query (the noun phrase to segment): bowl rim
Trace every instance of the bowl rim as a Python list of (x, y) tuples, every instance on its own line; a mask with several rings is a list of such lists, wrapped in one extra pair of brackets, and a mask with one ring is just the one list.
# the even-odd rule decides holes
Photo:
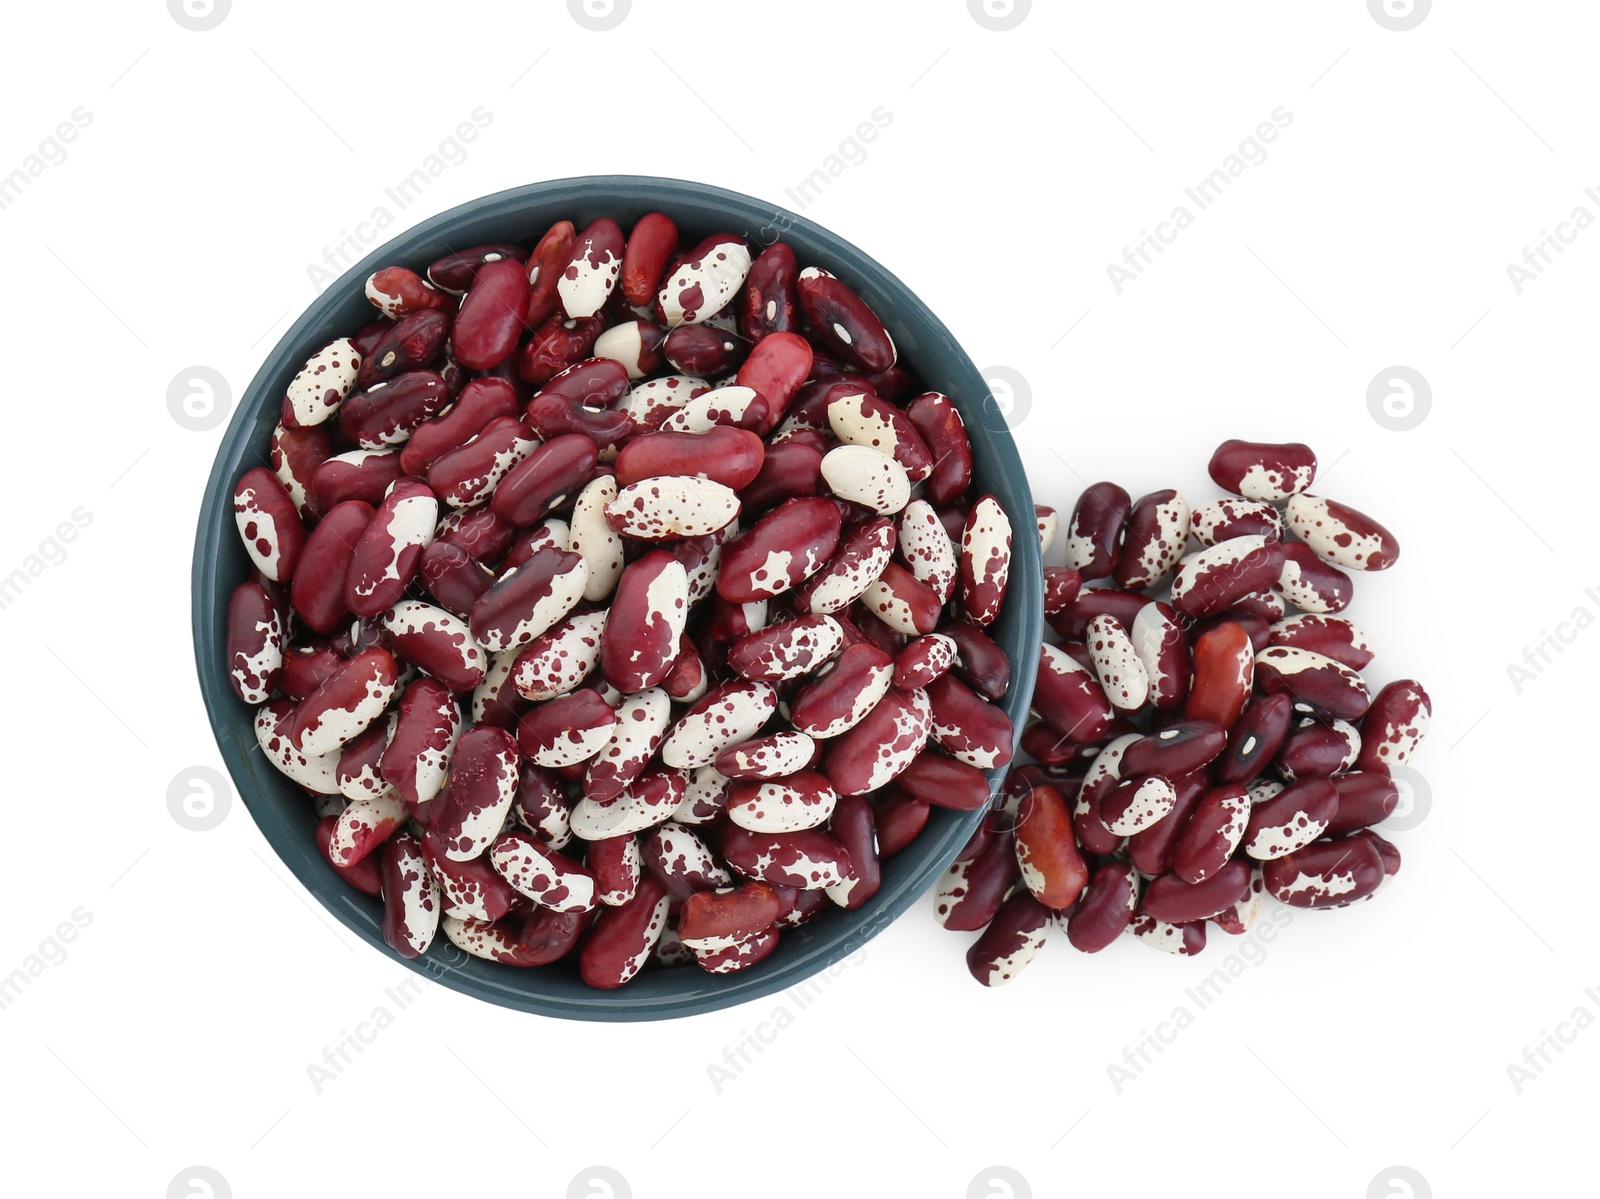
[[(675, 205), (714, 205), (771, 223), (778, 241), (793, 231), (861, 274), (849, 280), (858, 290), (897, 293), (891, 324), (914, 324), (920, 333), (920, 353), (944, 355), (976, 388), (970, 399), (952, 395), (974, 442), (974, 455), (993, 458), (1014, 496), (1012, 562), (1007, 604), (1021, 604), (1019, 646), (1037, 645), (1043, 630), (1041, 558), (1029, 485), (1015, 442), (1001, 417), (983, 403), (989, 397), (981, 373), (941, 319), (899, 277), (851, 243), (798, 213), (742, 193), (679, 178), (594, 174), (525, 184), (467, 201), (409, 226), (373, 249), (315, 297), (270, 349), (234, 409), (208, 476), (199, 512), (192, 568), (192, 630), (197, 673), (210, 725), (233, 784), (264, 838), (301, 885), (344, 926), (392, 960), (451, 989), (500, 1006), (557, 1018), (611, 1022), (687, 1017), (749, 1002), (803, 983), (852, 955), (918, 900), (977, 828), (988, 807), (956, 814), (935, 844), (920, 847), (926, 859), (872, 899), (856, 921), (803, 946), (799, 954), (770, 969), (707, 977), (717, 985), (681, 998), (653, 994), (631, 998), (632, 984), (612, 991), (585, 991), (583, 1000), (536, 994), (514, 984), (543, 972), (511, 968), (469, 957), (440, 935), (426, 956), (404, 959), (386, 944), (368, 906), (377, 901), (348, 889), (316, 850), (313, 839), (293, 836), (285, 820), (265, 819), (257, 804), (272, 805), (271, 796), (254, 794), (257, 781), (250, 755), (260, 752), (252, 733), (246, 744), (240, 736), (241, 703), (228, 684), (217, 616), (237, 583), (219, 579), (222, 544), (234, 533), (230, 499), (275, 381), (318, 348), (307, 340), (378, 267), (415, 259), (419, 245), (475, 221), (497, 217), (509, 221), (530, 205), (570, 201), (572, 208), (594, 207), (597, 193), (624, 193), (670, 215)], [(1011, 686), (1003, 702), (1019, 739), (1035, 684), (1032, 662), (1013, 660)], [(994, 794), (1006, 771), (988, 771)], [(980, 414), (984, 433), (970, 433)], [(447, 963), (441, 945), (457, 958)]]

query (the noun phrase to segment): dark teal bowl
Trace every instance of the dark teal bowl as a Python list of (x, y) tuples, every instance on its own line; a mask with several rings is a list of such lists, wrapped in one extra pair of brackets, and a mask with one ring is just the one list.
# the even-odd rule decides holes
[(784, 933), (779, 948), (759, 966), (733, 976), (713, 976), (693, 968), (648, 971), (620, 990), (593, 991), (565, 966), (523, 970), (468, 957), (440, 935), (426, 956), (410, 961), (393, 952), (381, 937), (381, 904), (340, 880), (313, 844), (314, 815), (308, 799), (257, 752), (250, 708), (233, 695), (224, 665), (223, 642), (228, 596), (250, 569), (231, 514), (231, 490), (242, 471), (265, 462), (284, 389), (306, 357), (335, 337), (349, 334), (373, 318), (362, 287), (370, 272), (393, 263), (420, 269), (450, 250), (498, 241), (529, 244), (560, 218), (582, 225), (604, 215), (627, 227), (648, 211), (671, 215), (689, 242), (722, 230), (741, 234), (758, 246), (781, 238), (793, 247), (803, 265), (819, 265), (846, 280), (884, 319), (904, 359), (928, 385), (951, 396), (967, 423), (979, 486), (997, 496), (1011, 516), (1015, 532), (1009, 597), (994, 633), (1013, 664), (1012, 687), (1004, 705), (1020, 731), (1030, 701), (1042, 622), (1042, 577), (1031, 495), (1017, 450), (979, 372), (940, 319), (891, 272), (853, 246), (807, 219), (754, 198), (692, 182), (650, 177), (604, 176), (537, 183), (478, 199), (427, 220), (372, 252), (314, 301), (267, 356), (238, 406), (221, 445), (201, 505), (193, 568), (193, 618), (198, 677), (216, 739), (239, 793), (269, 843), (295, 876), (331, 913), (381, 954), (448, 987), (499, 1005), (554, 1017), (609, 1021), (663, 1019), (725, 1008), (791, 987), (856, 951), (921, 896), (969, 837), (984, 813), (935, 810), (923, 832), (907, 849), (884, 863), (881, 890), (859, 911), (828, 910), (800, 929)]

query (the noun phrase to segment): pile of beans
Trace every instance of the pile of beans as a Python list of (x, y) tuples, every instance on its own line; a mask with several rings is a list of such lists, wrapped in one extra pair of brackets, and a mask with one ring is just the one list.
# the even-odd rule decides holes
[(234, 491), (236, 522), (256, 572), (230, 596), (226, 656), (235, 692), (252, 706), (262, 752), (316, 804), (318, 846), (342, 879), (383, 901), (385, 941), (408, 958), (426, 953), (438, 930), (468, 954), (518, 967), (565, 963), (595, 988), (619, 987), (651, 963), (729, 973), (769, 956), (781, 935), (829, 907), (859, 908), (879, 889), (880, 863), (916, 838), (934, 804), (973, 811), (991, 798), (985, 772), (1010, 762), (1015, 732), (1001, 707), (1010, 665), (987, 632), (1006, 600), (1012, 525), (995, 497), (974, 491), (969, 439), (949, 397), (921, 389), (880, 320), (848, 284), (775, 243), (758, 253), (733, 234), (682, 245), (672, 219), (652, 212), (625, 234), (614, 220), (556, 224), (532, 246), (476, 246), (415, 271), (392, 265), (366, 280), (378, 319), (317, 351), (288, 385), (268, 467), (247, 470)]
[[(1113, 483), (1095, 483), (1079, 499), (1066, 531), (1066, 567), (1046, 568), (1046, 618), (1062, 642), (1042, 645), (1031, 720), (1020, 743), (1033, 762), (1010, 770), (1005, 803), (990, 813), (937, 888), (936, 917), (953, 931), (983, 931), (966, 955), (970, 973), (985, 986), (1006, 983), (1033, 958), (1056, 923), (1081, 952), (1099, 952), (1125, 932), (1166, 953), (1192, 955), (1204, 950), (1208, 925), (1237, 935), (1251, 928), (1266, 897), (1304, 910), (1340, 907), (1368, 899), (1400, 868), (1399, 851), (1371, 828), (1396, 811), (1400, 791), (1391, 774), (1408, 762), (1428, 728), (1432, 704), (1419, 682), (1400, 679), (1372, 695), (1360, 673), (1375, 656), (1365, 631), (1340, 615), (1352, 600), (1352, 572), (1387, 569), (1399, 558), (1397, 539), (1383, 526), (1343, 504), (1308, 494), (1318, 463), (1308, 446), (1231, 441), (1216, 449), (1208, 473), (1230, 495), (1194, 509), (1173, 489), (1137, 499)], [(1045, 511), (1046, 540), (1057, 522)]]

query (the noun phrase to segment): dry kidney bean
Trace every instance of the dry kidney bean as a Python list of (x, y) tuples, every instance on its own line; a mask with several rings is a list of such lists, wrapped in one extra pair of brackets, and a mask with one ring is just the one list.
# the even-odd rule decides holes
[[(1190, 511), (1184, 497), (1174, 490), (1168, 489), (1145, 495), (1133, 504), (1126, 518), (1126, 529), (1120, 549), (1115, 550), (1115, 564), (1112, 572), (1118, 587), (1141, 589), (1153, 586), (1177, 565), (1187, 545), (1190, 526)], [(1077, 515), (1075, 511), (1073, 527), (1077, 528)]]
[(1023, 883), (1039, 902), (1052, 909), (1063, 910), (1074, 904), (1088, 882), (1089, 873), (1072, 833), (1071, 815), (1061, 792), (1048, 785), (1032, 788), (1019, 805), (1014, 833), (1015, 850)]
[(739, 331), (747, 340), (758, 341), (769, 334), (794, 331), (801, 321), (800, 303), (797, 289), (799, 268), (793, 248), (780, 241), (769, 246), (753, 261), (737, 315)]
[(1338, 806), (1325, 831), (1329, 836), (1340, 836), (1379, 823), (1394, 812), (1399, 803), (1399, 787), (1388, 774), (1374, 770), (1358, 770), (1332, 779), (1337, 794)]
[(1078, 571), (1083, 579), (1089, 580), (1112, 576), (1119, 558), (1124, 528), (1128, 524), (1132, 506), (1131, 498), (1124, 489), (1113, 483), (1103, 482), (1094, 484), (1085, 490), (1071, 514), (1066, 543), (1066, 560), (1068, 566)]
[[(362, 360), (355, 382), (356, 388), (370, 390), (381, 384), (440, 360), (451, 330), (452, 316), (442, 310), (430, 309), (416, 312), (391, 325), (376, 342)], [(341, 425), (352, 415), (340, 409)]]
[(1372, 895), (1385, 879), (1384, 862), (1379, 849), (1368, 840), (1358, 835), (1322, 841), (1264, 864), (1264, 879), (1267, 893), (1280, 902), (1296, 907), (1313, 908), (1346, 906)]
[(406, 803), (414, 807), (432, 801), (443, 785), (450, 757), (461, 730), (462, 718), (459, 706), (446, 686), (424, 675), (409, 683), (402, 694), (397, 721), (379, 760), (379, 774)]
[[(1283, 563), (1278, 583), (1283, 599), (1304, 612), (1315, 614), (1329, 614), (1341, 611), (1351, 602), (1353, 590), (1351, 578), (1342, 571), (1319, 558), (1308, 546), (1300, 543), (1290, 543), (1283, 546)], [(1282, 606), (1272, 619), (1282, 618)]]
[(510, 244), (488, 244), (452, 252), (438, 259), (426, 268), (427, 279), (435, 288), (457, 295), (466, 292), (481, 269), (487, 264), (504, 260), (525, 261), (528, 256), (522, 248)]
[(1316, 455), (1308, 446), (1298, 443), (1273, 444), (1249, 442), (1235, 439), (1222, 443), (1211, 457), (1208, 471), (1214, 482), (1225, 490), (1249, 499), (1278, 502), (1302, 492), (1314, 481), (1317, 467)]
[(1140, 882), (1138, 873), (1129, 863), (1112, 860), (1102, 863), (1093, 873), (1088, 884), (1066, 921), (1067, 936), (1071, 944), (1082, 952), (1093, 953), (1105, 949), (1129, 926), (1139, 902)]
[(1056, 919), (1055, 913), (1026, 890), (1010, 896), (984, 932), (967, 950), (967, 965), (972, 976), (984, 986), (1000, 986), (1012, 980), (1036, 956)]
[(282, 618), (272, 597), (260, 583), (248, 582), (239, 585), (230, 596), (226, 625), (226, 649), (229, 678), (236, 695), (245, 702), (254, 705), (264, 703), (276, 688), (283, 664), (284, 631)]
[(1306, 778), (1293, 783), (1264, 802), (1253, 803), (1243, 845), (1244, 850), (1250, 857), (1264, 861), (1284, 856), (1304, 847), (1320, 837), (1337, 811), (1338, 795), (1332, 782), (1324, 778)]
[(412, 834), (401, 832), (384, 843), (381, 867), (381, 887), (384, 905), (382, 932), (386, 943), (404, 958), (416, 958), (426, 953), (438, 929), (442, 904), (438, 884), (426, 864), (420, 843)]
[(1397, 540), (1386, 528), (1357, 510), (1328, 499), (1298, 493), (1290, 498), (1285, 510), (1285, 518), (1289, 527), (1316, 555), (1335, 566), (1358, 571), (1374, 571), (1388, 569), (1398, 559), (1400, 550)]
[(280, 422), (274, 432), (271, 443), (269, 461), (272, 469), (284, 487), (302, 517), (315, 516), (317, 512), (312, 485), (317, 470), (332, 454), (332, 440), (329, 428), (320, 426), (306, 429), (290, 429)]
[(1408, 678), (1387, 684), (1374, 698), (1361, 723), (1360, 751), (1355, 763), (1357, 769), (1364, 771), (1395, 771), (1406, 765), (1425, 736), (1431, 723), (1431, 699), (1420, 683)]
[(1363, 717), (1371, 703), (1366, 684), (1358, 673), (1341, 663), (1311, 651), (1288, 647), (1270, 646), (1255, 655), (1254, 669), (1257, 686), (1266, 694), (1283, 693), (1291, 695), (1297, 707), (1328, 717), (1354, 721)]
[(516, 348), (522, 332), (530, 290), (524, 265), (510, 258), (486, 263), (478, 269), (460, 305), (451, 328), (451, 343), (456, 360), (468, 370), (488, 371), (509, 358)]
[(1271, 627), (1269, 644), (1309, 650), (1336, 660), (1357, 671), (1365, 668), (1375, 656), (1370, 639), (1363, 629), (1342, 617), (1307, 614), (1281, 620)]
[(827, 348), (846, 362), (870, 372), (886, 371), (896, 363), (896, 352), (894, 343), (878, 317), (849, 286), (827, 271), (809, 266), (799, 274), (797, 281), (799, 301), (813, 329)]
[(959, 857), (946, 872), (936, 889), (935, 916), (942, 926), (953, 931), (978, 931), (992, 921), (1020, 875), (1011, 831), (1006, 831), (992, 835), (970, 854)]
[(294, 574), (307, 537), (304, 525), (293, 501), (283, 484), (272, 471), (264, 467), (255, 467), (245, 473), (235, 487), (233, 504), (236, 525), (250, 559), (266, 580), (288, 584)]
[(1218, 781), (1225, 783), (1245, 783), (1255, 779), (1276, 756), (1288, 732), (1293, 712), (1293, 701), (1288, 695), (1260, 695), (1251, 702), (1235, 725), (1216, 771)]
[(289, 429), (302, 429), (321, 424), (337, 412), (355, 386), (364, 360), (350, 339), (341, 337), (313, 354), (288, 385), (282, 407), (282, 423)]
[(705, 239), (690, 254), (688, 258), (668, 268), (666, 280), (657, 296), (657, 305), (664, 323), (670, 326), (703, 323), (715, 316), (731, 303), (744, 284), (752, 264), (748, 248), (742, 239), (729, 234), (717, 234)]
[(1276, 768), (1285, 781), (1308, 777), (1329, 777), (1348, 771), (1355, 763), (1361, 748), (1361, 738), (1358, 730), (1346, 721), (1338, 720), (1327, 723), (1306, 717), (1288, 735), (1277, 757)]
[(1143, 909), (1148, 915), (1168, 923), (1180, 925), (1209, 918), (1231, 907), (1247, 893), (1252, 869), (1246, 861), (1234, 859), (1199, 883), (1188, 883), (1174, 874), (1163, 875), (1151, 881), (1144, 894)]
[(1225, 622), (1201, 634), (1193, 646), (1194, 666), (1191, 688), (1184, 710), (1185, 719), (1205, 720), (1226, 730), (1233, 729), (1248, 702), (1254, 678), (1256, 656), (1248, 636), (1237, 623)]

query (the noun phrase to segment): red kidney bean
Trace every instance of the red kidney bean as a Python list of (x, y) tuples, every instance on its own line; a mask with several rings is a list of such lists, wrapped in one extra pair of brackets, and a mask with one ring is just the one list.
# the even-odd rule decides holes
[(1287, 735), (1293, 712), (1293, 702), (1288, 695), (1263, 695), (1253, 700), (1235, 725), (1228, 746), (1215, 768), (1218, 782), (1246, 784), (1254, 780), (1276, 756)]
[(846, 647), (819, 675), (791, 696), (789, 718), (795, 728), (817, 739), (836, 737), (857, 726), (889, 692), (893, 673), (893, 660), (887, 653), (870, 643), (860, 642)]
[[(1119, 587), (1139, 589), (1153, 586), (1177, 565), (1187, 545), (1190, 526), (1190, 512), (1184, 497), (1175, 490), (1167, 489), (1142, 496), (1129, 510), (1124, 523), (1125, 531), (1120, 549), (1113, 543), (1109, 555), (1115, 558), (1112, 573)], [(1095, 554), (1104, 542), (1096, 542)], [(1076, 510), (1073, 529), (1078, 529)]]
[(765, 448), (760, 438), (747, 430), (719, 426), (702, 433), (658, 432), (644, 434), (633, 439), (620, 451), (616, 463), (616, 480), (619, 487), (660, 476), (699, 476), (711, 479), (739, 492), (757, 478), (765, 458)]
[(507, 380), (494, 377), (483, 377), (467, 382), (449, 409), (418, 426), (400, 451), (400, 465), (404, 473), (416, 477), (425, 476), (434, 462), (449, 452), (462, 446), (498, 419), (517, 416), (518, 402), (515, 390)]
[(329, 429), (324, 426), (302, 429), (291, 429), (280, 423), (274, 431), (269, 453), (270, 465), (302, 517), (315, 514), (317, 510), (312, 489), (312, 481), (318, 469), (331, 455), (331, 437)]
[(504, 573), (491, 589), (474, 604), (469, 623), (473, 636), (485, 650), (495, 652), (516, 649), (529, 643), (568, 614), (581, 598), (588, 570), (580, 556), (551, 547), (537, 551), (527, 562)]
[(1338, 806), (1325, 831), (1327, 835), (1338, 837), (1381, 822), (1394, 813), (1399, 801), (1399, 787), (1387, 773), (1364, 769), (1340, 775), (1332, 780), (1338, 796)]
[(1397, 874), (1402, 863), (1401, 855), (1397, 847), (1370, 829), (1363, 829), (1353, 834), (1351, 838), (1365, 841), (1378, 851), (1385, 875), (1390, 876)]
[[(393, 324), (374, 345), (361, 363), (354, 385), (359, 389), (371, 390), (379, 384), (428, 366), (441, 357), (451, 328), (452, 316), (442, 310), (431, 309), (416, 312)], [(341, 409), (341, 423), (348, 419), (349, 413)]]
[(956, 503), (965, 495), (971, 482), (973, 465), (970, 444), (960, 415), (948, 397), (939, 392), (928, 392), (914, 399), (907, 407), (907, 416), (928, 445), (935, 465), (925, 485), (928, 497), (936, 506)]
[(1310, 651), (1288, 647), (1268, 647), (1255, 655), (1255, 683), (1265, 694), (1286, 693), (1293, 698), (1297, 706), (1324, 716), (1352, 721), (1360, 720), (1370, 706), (1369, 692), (1361, 676), (1341, 663)]
[(779, 918), (782, 905), (778, 891), (761, 881), (748, 881), (739, 886), (718, 890), (698, 889), (684, 898), (678, 921), (678, 935), (691, 948), (713, 951), (754, 936), (772, 927)]
[(1042, 646), (1033, 705), (1045, 722), (1062, 735), (1080, 744), (1092, 744), (1102, 739), (1114, 718), (1112, 707), (1093, 675), (1059, 647), (1046, 644)]
[(945, 674), (928, 686), (925, 693), (931, 707), (932, 737), (947, 753), (971, 766), (987, 771), (1007, 765), (1014, 754), (1015, 728), (1004, 709), (985, 700), (954, 676)]
[[(483, 853), (503, 826), (519, 788), (520, 762), (516, 741), (505, 730), (490, 726), (475, 726), (461, 735), (451, 756), (448, 785), (434, 802), (429, 819), (429, 833), (438, 835), (444, 856), (455, 861), (469, 861)], [(507, 875), (507, 881), (517, 888), (517, 880)]]
[(454, 355), (464, 368), (477, 371), (490, 370), (508, 359), (515, 350), (524, 326), (530, 290), (525, 268), (522, 262), (507, 258), (485, 263), (478, 270), (456, 313), (451, 330), (451, 343)]
[(1247, 862), (1234, 859), (1199, 883), (1188, 883), (1175, 874), (1167, 874), (1151, 881), (1145, 892), (1142, 908), (1148, 915), (1171, 924), (1184, 924), (1207, 919), (1228, 909), (1245, 896), (1250, 887), (1251, 867)]
[(307, 697), (341, 665), (344, 659), (326, 644), (288, 647), (283, 656), (283, 666), (277, 689), (290, 699), (297, 702)]
[(677, 656), (689, 609), (687, 575), (682, 563), (665, 550), (656, 550), (624, 568), (616, 590), (601, 646), (601, 667), (606, 680), (626, 694), (658, 685), (666, 678)]
[(829, 820), (829, 832), (846, 850), (850, 859), (850, 870), (841, 884), (826, 889), (827, 897), (837, 905), (848, 910), (859, 909), (878, 892), (881, 886), (881, 872), (873, 807), (862, 796), (846, 796), (839, 799)]
[(1261, 536), (1269, 540), (1283, 540), (1284, 524), (1281, 513), (1272, 505), (1261, 501), (1232, 498), (1222, 498), (1201, 506), (1193, 511), (1190, 520), (1190, 530), (1197, 541), (1205, 548), (1241, 536)]
[(740, 603), (784, 593), (819, 571), (838, 547), (842, 522), (840, 511), (831, 501), (822, 498), (804, 497), (788, 500), (724, 546), (716, 585), (718, 594), (731, 602)]
[(948, 869), (937, 886), (935, 916), (942, 926), (953, 931), (977, 931), (992, 922), (1020, 875), (1011, 832), (994, 833), (968, 856), (959, 859)]
[(328, 344), (310, 357), (288, 385), (281, 410), (282, 424), (289, 430), (304, 429), (321, 424), (336, 412), (355, 385), (366, 359), (349, 338), (340, 338)]
[(1265, 863), (1263, 873), (1266, 891), (1280, 902), (1299, 908), (1342, 907), (1368, 897), (1378, 889), (1385, 877), (1384, 862), (1379, 849), (1368, 840), (1358, 835), (1318, 842), (1296, 852)]
[(408, 268), (392, 266), (380, 269), (368, 277), (364, 288), (366, 297), (386, 317), (398, 319), (424, 309), (445, 308), (451, 305), (447, 295), (436, 289)]
[(1271, 634), (1271, 623), (1262, 617), (1238, 607), (1233, 607), (1217, 615), (1193, 622), (1189, 628), (1190, 639), (1195, 640), (1223, 623), (1234, 623), (1242, 629), (1255, 652), (1259, 652), (1270, 644)]
[(988, 987), (1000, 986), (1010, 981), (1030, 963), (1044, 943), (1055, 919), (1055, 913), (1025, 890), (1009, 898), (981, 936), (969, 948), (966, 955), (969, 973), (981, 984)]
[(556, 290), (561, 309), (571, 319), (586, 319), (599, 313), (609, 299), (622, 271), (625, 242), (624, 234), (615, 221), (603, 217), (591, 223), (576, 235), (570, 257), (556, 281)]
[(1089, 872), (1074, 837), (1070, 812), (1061, 792), (1051, 786), (1038, 786), (1024, 796), (1019, 807), (1013, 836), (1017, 860), (1023, 884), (1034, 897), (1048, 908), (1061, 910), (1072, 907), (1088, 883)]
[(947, 623), (940, 633), (954, 641), (957, 654), (954, 672), (985, 699), (1000, 700), (1009, 688), (1011, 666), (1009, 659), (992, 638), (977, 626), (965, 621), (958, 620)]
[(345, 577), (345, 604), (352, 613), (362, 618), (375, 616), (397, 602), (415, 576), (423, 550), (431, 543), (438, 516), (438, 501), (430, 489), (416, 480), (400, 479), (391, 488), (356, 543)]
[(1375, 656), (1370, 639), (1363, 629), (1342, 617), (1309, 614), (1287, 618), (1273, 625), (1270, 631), (1270, 644), (1309, 650), (1340, 662), (1354, 670), (1362, 670)]
[(1255, 653), (1244, 628), (1233, 622), (1224, 622), (1200, 635), (1193, 645), (1194, 665), (1192, 686), (1184, 708), (1184, 717), (1188, 720), (1204, 720), (1231, 731), (1239, 719), (1250, 697), (1254, 676)]
[(1387, 569), (1399, 559), (1400, 547), (1392, 533), (1363, 513), (1335, 501), (1298, 493), (1290, 499), (1285, 511), (1285, 519), (1290, 529), (1320, 558), (1346, 570), (1375, 571)]
[(918, 636), (930, 633), (939, 625), (942, 606), (937, 593), (917, 580), (908, 570), (896, 563), (887, 563), (878, 579), (869, 586), (861, 598), (862, 605), (879, 619), (898, 632), (910, 636)]
[(536, 329), (553, 318), (562, 319), (556, 313), (558, 301), (557, 286), (566, 266), (570, 261), (577, 234), (573, 223), (564, 220), (556, 223), (544, 234), (527, 260), (527, 276), (530, 287), (529, 299), (524, 318), (527, 328)]
[(427, 277), (434, 287), (458, 295), (466, 292), (484, 265), (504, 260), (525, 261), (527, 256), (522, 248), (509, 244), (488, 244), (452, 252), (438, 259), (427, 268)]
[(1389, 683), (1374, 697), (1361, 725), (1361, 748), (1355, 764), (1356, 769), (1364, 771), (1395, 771), (1406, 765), (1425, 736), (1431, 723), (1431, 699), (1420, 683), (1409, 678)]
[(461, 713), (448, 687), (424, 675), (410, 683), (402, 694), (397, 722), (380, 759), (379, 772), (405, 802), (414, 808), (433, 799), (443, 785), (447, 766), (462, 725)]
[(419, 573), (424, 587), (441, 607), (459, 617), (467, 617), (477, 599), (494, 584), (494, 574), (459, 545), (437, 540), (423, 552), (419, 565)]
[(1207, 791), (1185, 825), (1173, 848), (1171, 867), (1173, 873), (1186, 884), (1197, 884), (1222, 870), (1230, 860), (1244, 838), (1251, 814), (1250, 800), (1244, 788), (1229, 783)]
[(1190, 648), (1176, 612), (1166, 603), (1152, 602), (1142, 606), (1127, 627), (1129, 640), (1145, 672), (1148, 701), (1159, 711), (1172, 711), (1182, 706), (1189, 696), (1191, 672)]
[(1005, 512), (994, 495), (984, 495), (973, 506), (963, 528), (959, 557), (960, 598), (963, 609), (970, 620), (981, 627), (992, 624), (1002, 609), (1006, 593), (1011, 559), (1011, 525)]
[(441, 900), (438, 885), (426, 865), (419, 841), (409, 833), (400, 833), (385, 842), (381, 866), (381, 886), (384, 903), (382, 930), (385, 942), (404, 958), (415, 958), (425, 954), (437, 931), (441, 908)]
[(517, 353), (516, 368), (518, 376), (528, 384), (540, 386), (587, 358), (607, 323), (601, 315), (581, 320), (569, 320), (557, 313), (535, 327), (532, 337), (522, 344)]
[(652, 877), (646, 876), (641, 881), (633, 899), (619, 907), (603, 909), (583, 943), (579, 956), (579, 973), (587, 984), (598, 989), (614, 989), (631, 980), (645, 964), (667, 924), (670, 899), (664, 887)]
[(1091, 485), (1082, 493), (1071, 515), (1066, 545), (1066, 564), (1078, 571), (1083, 579), (1096, 579), (1112, 575), (1118, 564), (1124, 530), (1128, 525), (1132, 508), (1131, 498), (1123, 488), (1109, 481)]
[(910, 795), (933, 805), (963, 811), (976, 810), (990, 801), (991, 793), (987, 777), (980, 769), (933, 751), (925, 750), (917, 755), (895, 780), (896, 785)]
[(1359, 732), (1353, 725), (1341, 720), (1325, 723), (1308, 717), (1300, 721), (1287, 737), (1275, 762), (1279, 775), (1286, 781), (1309, 777), (1328, 777), (1348, 771), (1354, 764), (1360, 752), (1361, 740)]
[(668, 262), (677, 247), (679, 234), (676, 224), (664, 214), (652, 212), (640, 218), (628, 236), (622, 260), (621, 286), (624, 297), (630, 305), (636, 308), (650, 304), (655, 298)]
[(737, 315), (739, 331), (747, 340), (758, 341), (772, 333), (795, 331), (802, 320), (797, 287), (799, 268), (793, 249), (780, 241), (772, 244), (757, 257), (751, 266)]
[(1072, 946), (1086, 953), (1099, 952), (1114, 942), (1131, 921), (1139, 901), (1139, 876), (1129, 863), (1110, 860), (1097, 868), (1066, 921), (1067, 936)]
[(278, 607), (266, 589), (258, 583), (248, 582), (240, 585), (231, 594), (227, 610), (225, 651), (230, 683), (238, 697), (249, 704), (262, 704), (272, 695), (283, 666), (284, 630)]
[(288, 583), (293, 576), (307, 537), (306, 531), (294, 503), (285, 487), (272, 471), (264, 467), (256, 467), (244, 473), (235, 488), (233, 505), (235, 521), (246, 550), (255, 567), (268, 581)]
[(1249, 499), (1276, 502), (1285, 500), (1309, 487), (1316, 475), (1317, 457), (1309, 447), (1300, 443), (1258, 443), (1233, 439), (1222, 443), (1213, 454), (1208, 467), (1210, 478), (1225, 490)]
[(911, 844), (926, 824), (930, 811), (930, 805), (892, 786), (885, 789), (875, 797), (875, 818), (879, 852), (882, 857), (893, 856)]
[(846, 362), (871, 372), (885, 371), (895, 365), (896, 353), (893, 341), (877, 316), (851, 288), (828, 272), (816, 267), (810, 267), (800, 272), (797, 281), (799, 300), (810, 323), (827, 348)]
[(1227, 748), (1228, 734), (1219, 726), (1208, 721), (1196, 720), (1175, 724), (1141, 738), (1124, 752), (1121, 767), (1127, 776), (1158, 774), (1171, 778), (1190, 773), (1213, 762)]
[(1176, 845), (1188, 822), (1211, 785), (1210, 772), (1202, 768), (1193, 772), (1175, 777), (1171, 780), (1175, 793), (1174, 805), (1167, 815), (1128, 838), (1125, 849), (1128, 858), (1145, 876), (1154, 877), (1172, 868)]
[(752, 351), (750, 344), (736, 334), (710, 325), (682, 325), (668, 333), (662, 345), (662, 352), (667, 361), (677, 370), (691, 376), (718, 377), (737, 371)]
[(394, 449), (377, 450), (360, 449), (327, 458), (317, 469), (312, 478), (311, 489), (316, 508), (324, 514), (342, 502), (358, 500), (374, 506), (381, 503), (390, 486), (405, 473), (401, 461), (401, 451)]
[(530, 525), (580, 490), (592, 475), (599, 460), (594, 441), (578, 432), (557, 435), (536, 448), (503, 477), (490, 500), (490, 509), (502, 520), (513, 525)]

